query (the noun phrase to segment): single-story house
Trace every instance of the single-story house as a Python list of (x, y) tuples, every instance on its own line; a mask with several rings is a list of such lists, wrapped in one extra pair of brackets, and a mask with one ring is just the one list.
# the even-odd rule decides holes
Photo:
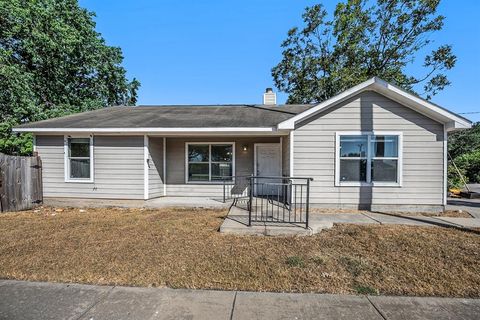
[(221, 197), (223, 180), (245, 175), (311, 177), (310, 206), (333, 207), (362, 207), (405, 210), (416, 209), (442, 210), (447, 201), (447, 133), (472, 127), (469, 120), (377, 78), (372, 78), (322, 103), (307, 105), (276, 105), (276, 96), (271, 90), (266, 90), (262, 105), (137, 106), (133, 107), (117, 106), (18, 126), (13, 131), (34, 133), (35, 139), (35, 150), (40, 155), (43, 165), (43, 190), (45, 198), (148, 199), (167, 196), (208, 197)]

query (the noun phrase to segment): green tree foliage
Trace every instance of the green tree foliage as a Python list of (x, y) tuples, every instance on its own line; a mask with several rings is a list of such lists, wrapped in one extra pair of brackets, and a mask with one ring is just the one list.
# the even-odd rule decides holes
[(135, 105), (139, 84), (138, 80), (127, 81), (126, 71), (121, 65), (123, 58), (120, 48), (108, 46), (103, 38), (95, 30), (94, 14), (80, 7), (76, 0), (0, 0), (0, 111), (1, 115), (0, 134), (0, 152), (12, 154), (29, 154), (33, 148), (30, 134), (19, 135), (12, 133), (11, 127), (29, 121), (35, 121), (103, 107), (111, 105)]
[(451, 158), (460, 172), (468, 182), (475, 183), (480, 183), (480, 122), (478, 122), (473, 125), (471, 129), (452, 133), (448, 138), (449, 163), (448, 170), (448, 175), (449, 185), (452, 187), (463, 187), (463, 183), (457, 171), (453, 165)]
[(377, 0), (373, 2), (366, 0), (350, 0), (338, 4), (331, 20), (321, 4), (307, 7), (303, 15), (304, 26), (300, 29), (294, 28), (288, 31), (287, 39), (282, 43), (283, 57), (279, 64), (271, 70), (276, 85), (280, 90), (289, 93), (288, 103), (302, 103), (321, 102), (375, 75), (414, 93), (414, 87), (423, 86), (423, 92), (419, 93), (429, 99), (450, 84), (444, 72), (454, 67), (456, 60), (450, 45), (442, 45), (425, 55), (421, 75), (406, 74), (405, 68), (414, 62), (422, 49), (426, 50), (431, 43), (428, 36), (433, 32), (441, 30), (443, 25), (444, 17), (436, 13), (440, 0)]
[(465, 171), (465, 174), (469, 182), (476, 182), (476, 183), (480, 182), (480, 149), (478, 149), (473, 151), (463, 154), (456, 158), (455, 159), (455, 163), (457, 166)]
[(448, 140), (448, 149), (450, 156), (454, 159), (462, 155), (476, 150), (480, 150), (480, 122), (474, 123), (471, 129), (458, 131), (453, 133), (449, 135)]

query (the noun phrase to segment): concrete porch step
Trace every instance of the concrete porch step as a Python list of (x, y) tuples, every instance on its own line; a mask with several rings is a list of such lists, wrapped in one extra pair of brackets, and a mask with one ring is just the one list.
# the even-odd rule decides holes
[(234, 206), (230, 209), (229, 213), (220, 227), (220, 232), (230, 234), (242, 235), (275, 236), (306, 236), (315, 234), (320, 232), (321, 230), (333, 227), (333, 223), (328, 221), (319, 223), (315, 223), (313, 227), (305, 228), (304, 224), (281, 223), (271, 222), (254, 222), (249, 228), (248, 223), (248, 211)]

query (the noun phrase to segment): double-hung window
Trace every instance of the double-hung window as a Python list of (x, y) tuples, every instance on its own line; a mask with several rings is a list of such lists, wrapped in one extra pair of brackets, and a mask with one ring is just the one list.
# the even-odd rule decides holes
[(92, 140), (90, 137), (84, 138), (75, 138), (67, 137), (65, 143), (65, 162), (66, 166), (65, 175), (66, 181), (90, 182), (93, 181), (92, 172)]
[(234, 168), (234, 143), (186, 143), (186, 156), (187, 160), (186, 169), (186, 178), (187, 182), (212, 182), (221, 181), (225, 179), (230, 180), (232, 179)]
[(400, 133), (367, 133), (337, 133), (337, 142), (336, 181), (337, 185), (359, 185), (363, 184), (382, 185), (393, 185), (397, 186), (401, 184), (401, 139), (402, 137)]

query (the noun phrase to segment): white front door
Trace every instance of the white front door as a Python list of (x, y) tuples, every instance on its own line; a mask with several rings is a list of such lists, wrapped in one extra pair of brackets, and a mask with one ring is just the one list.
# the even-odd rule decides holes
[[(279, 143), (262, 143), (260, 144), (255, 144), (255, 175), (262, 177), (282, 177), (281, 148)], [(269, 179), (256, 179), (255, 182), (259, 184), (255, 193), (258, 195), (265, 195), (272, 194), (272, 192), (277, 192), (276, 187), (270, 184), (282, 182), (276, 178), (275, 180)]]

